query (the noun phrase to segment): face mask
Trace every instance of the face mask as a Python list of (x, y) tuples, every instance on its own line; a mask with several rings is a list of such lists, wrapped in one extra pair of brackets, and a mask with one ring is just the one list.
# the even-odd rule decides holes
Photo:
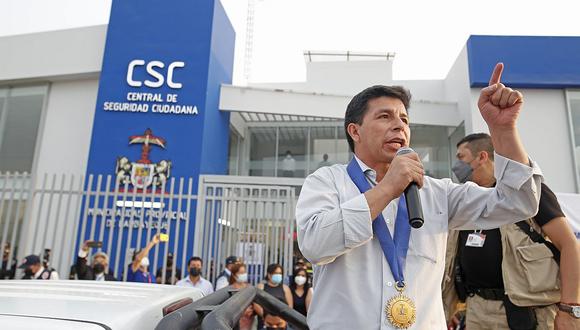
[(280, 274), (273, 274), (271, 277), (272, 282), (277, 285), (281, 283), (282, 281), (282, 275)]
[(96, 274), (100, 274), (104, 273), (105, 268), (103, 264), (99, 263), (96, 263), (93, 267), (93, 272)]
[(306, 277), (302, 276), (296, 276), (294, 280), (296, 284), (300, 286), (305, 284), (306, 282)]
[(453, 172), (459, 181), (460, 183), (464, 183), (470, 180), (471, 180), (473, 171), (472, 167), (467, 163), (461, 160), (457, 160), (453, 166), (452, 169)]
[(150, 263), (148, 257), (144, 257), (141, 261), (140, 265), (143, 267), (145, 267), (145, 268), (149, 266)]
[(236, 277), (236, 281), (239, 283), (244, 283), (248, 282), (248, 274), (246, 273), (242, 274), (238, 274)]
[(189, 269), (189, 273), (192, 277), (196, 277), (200, 275), (201, 271), (200, 269), (193, 267)]

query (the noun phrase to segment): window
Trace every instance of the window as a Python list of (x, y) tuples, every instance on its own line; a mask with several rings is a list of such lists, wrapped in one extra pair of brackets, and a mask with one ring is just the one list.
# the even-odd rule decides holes
[(306, 159), (307, 151), (308, 129), (303, 127), (279, 127), (278, 133), (277, 176), (280, 177), (306, 177), (307, 169), (307, 164)]
[(257, 127), (250, 130), (250, 155), (249, 176), (275, 176), (276, 160), (277, 134), (277, 127)]
[[(321, 167), (336, 164), (347, 164), (351, 159), (353, 155), (350, 151), (342, 123), (304, 123), (304, 126), (285, 126), (267, 127), (259, 126), (249, 127), (249, 175), (254, 176), (270, 176), (303, 178)], [(421, 125), (412, 125), (412, 133), (411, 146), (420, 156), (425, 166), (427, 175), (437, 178), (450, 177), (451, 162), (455, 155), (451, 153), (455, 146), (456, 141), (464, 136), (464, 126), (456, 127)], [(247, 156), (232, 149), (235, 138), (230, 137), (230, 165), (233, 161), (232, 157), (237, 152), (240, 157), (238, 162), (243, 163), (247, 162)], [(235, 173), (230, 169), (231, 174)]]
[(416, 125), (411, 125), (411, 148), (418, 153), (424, 167), (426, 175), (436, 178), (441, 178), (450, 177), (450, 143), (448, 127), (442, 126)]
[(329, 166), (335, 164), (344, 164), (350, 161), (351, 155), (345, 135), (344, 128), (341, 126), (331, 126), (327, 127), (310, 127), (310, 161), (309, 172), (311, 173), (323, 166)]
[(230, 127), (229, 145), (228, 168), (229, 169), (228, 174), (231, 175), (240, 175), (240, 159), (239, 157), (242, 144), (242, 139), (239, 135), (234, 129)]
[(572, 144), (574, 157), (574, 162), (576, 169), (576, 175), (577, 191), (580, 191), (580, 91), (568, 91), (567, 94), (568, 98), (569, 112), (571, 131)]
[(30, 172), (32, 168), (37, 137), (45, 95), (47, 90), (47, 86), (36, 86), (34, 87), (21, 87), (0, 89), (0, 172), (9, 171)]

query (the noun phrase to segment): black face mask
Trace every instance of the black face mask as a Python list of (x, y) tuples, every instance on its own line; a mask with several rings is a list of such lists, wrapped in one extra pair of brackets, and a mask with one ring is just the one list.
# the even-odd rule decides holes
[(189, 270), (189, 274), (194, 277), (196, 277), (200, 275), (201, 274), (201, 270), (197, 268), (190, 268)]
[(93, 271), (95, 274), (99, 274), (104, 273), (105, 268), (103, 264), (99, 263), (96, 263), (93, 267)]

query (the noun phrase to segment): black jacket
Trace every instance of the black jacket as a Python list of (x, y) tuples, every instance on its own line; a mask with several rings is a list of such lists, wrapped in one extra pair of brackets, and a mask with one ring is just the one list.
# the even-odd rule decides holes
[[(76, 270), (78, 279), (81, 280), (95, 280), (96, 277), (92, 268), (88, 266), (87, 265), (87, 259), (85, 258), (77, 257), (77, 261), (75, 265)], [(105, 281), (117, 281), (117, 280), (112, 274), (112, 272), (108, 272), (110, 273), (105, 273)]]

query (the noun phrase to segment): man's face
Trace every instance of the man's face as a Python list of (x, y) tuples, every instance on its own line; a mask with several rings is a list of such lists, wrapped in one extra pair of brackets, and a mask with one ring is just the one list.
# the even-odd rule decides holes
[(102, 256), (96, 256), (94, 259), (93, 263), (93, 267), (96, 264), (102, 264), (105, 268), (105, 270), (108, 266), (108, 264), (106, 258)]
[(202, 263), (198, 260), (194, 260), (192, 261), (191, 261), (189, 265), (189, 269), (195, 268), (201, 271), (202, 267)]
[(353, 137), (357, 154), (369, 157), (378, 162), (383, 162), (390, 163), (393, 159), (398, 149), (409, 145), (410, 137), (409, 119), (405, 107), (400, 99), (388, 97), (380, 97), (368, 101), (367, 109), (361, 125), (354, 124), (358, 127)]
[(37, 264), (35, 264), (28, 267), (28, 269), (31, 274), (35, 274), (40, 270), (41, 266), (41, 264), (39, 263)]
[(460, 160), (466, 163), (471, 167), (473, 171), (470, 180), (479, 185), (481, 185), (485, 182), (489, 181), (490, 178), (488, 178), (486, 173), (483, 169), (482, 165), (484, 161), (480, 156), (479, 153), (475, 156), (468, 147), (468, 142), (461, 144), (458, 148), (456, 156), (458, 160)]

